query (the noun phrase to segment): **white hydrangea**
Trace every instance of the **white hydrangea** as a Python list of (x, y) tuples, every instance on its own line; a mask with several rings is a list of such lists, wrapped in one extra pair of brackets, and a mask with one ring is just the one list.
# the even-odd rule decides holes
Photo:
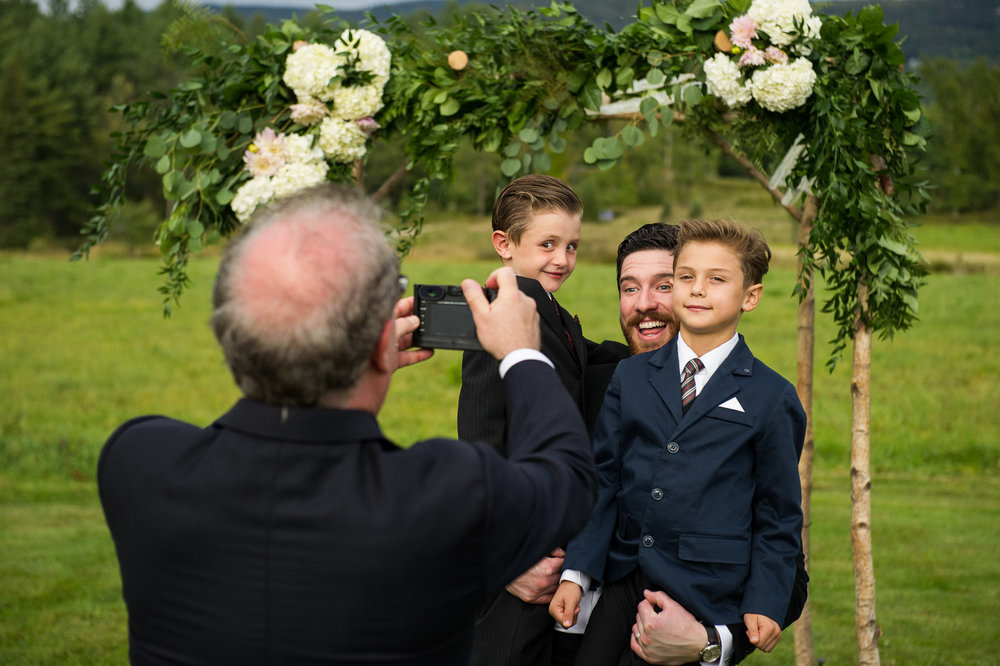
[(358, 69), (372, 72), (378, 78), (383, 78), (387, 81), (390, 72), (391, 54), (387, 45), (379, 36), (369, 31), (357, 29), (353, 30), (349, 29), (344, 31), (339, 39), (335, 42), (334, 49), (338, 51), (356, 50), (359, 56)]
[(284, 166), (271, 178), (274, 194), (274, 198), (279, 199), (285, 197), (305, 188), (319, 183), (325, 180), (329, 167), (325, 161), (293, 162)]
[(336, 118), (326, 118), (320, 125), (319, 145), (326, 157), (337, 162), (345, 163), (354, 161), (363, 157), (366, 151), (366, 145), (367, 135), (356, 123)]
[(237, 191), (230, 205), (240, 222), (245, 223), (253, 212), (259, 205), (268, 203), (274, 196), (274, 190), (271, 177), (265, 176), (258, 176), (243, 184)]
[(754, 99), (765, 109), (775, 112), (783, 112), (803, 105), (812, 93), (816, 78), (811, 62), (804, 58), (797, 58), (786, 64), (775, 64), (764, 69), (755, 70), (750, 80), (749, 87)]
[[(813, 37), (818, 35), (818, 18), (814, 21), (810, 21), (811, 15), (811, 8), (808, 0), (754, 0), (746, 14), (754, 19), (760, 31), (766, 33), (770, 39), (770, 43), (779, 46), (787, 46), (799, 37), (799, 32), (795, 25), (796, 18), (800, 23), (805, 23), (805, 37)], [(814, 30), (815, 34), (809, 35), (810, 31)]]
[(751, 91), (744, 83), (738, 65), (723, 53), (716, 53), (711, 59), (705, 62), (704, 68), (708, 93), (717, 96), (730, 108), (738, 108), (751, 100)]
[(294, 134), (286, 136), (286, 150), (289, 163), (315, 163), (324, 162), (324, 155), (322, 150), (318, 146), (314, 145), (314, 139), (312, 135), (305, 135)]
[(356, 120), (362, 118), (374, 116), (383, 106), (382, 95), (382, 89), (374, 85), (357, 86), (341, 87), (333, 100), (331, 115), (342, 120)]
[(286, 59), (283, 80), (295, 93), (300, 100), (307, 99), (320, 100), (326, 102), (332, 100), (339, 87), (339, 83), (330, 84), (330, 80), (335, 76), (342, 74), (341, 68), (346, 64), (346, 56), (337, 54), (335, 50), (323, 44), (309, 44), (288, 55)]

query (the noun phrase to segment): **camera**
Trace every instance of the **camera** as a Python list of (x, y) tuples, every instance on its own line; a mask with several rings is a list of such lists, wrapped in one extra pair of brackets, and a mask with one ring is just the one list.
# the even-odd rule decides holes
[[(420, 325), (413, 335), (413, 345), (419, 347), (464, 350), (483, 350), (476, 336), (476, 330), (470, 309), (460, 286), (448, 285), (414, 284), (414, 311), (420, 319)], [(484, 289), (484, 293), (489, 301), (494, 300), (497, 291), (493, 289)]]

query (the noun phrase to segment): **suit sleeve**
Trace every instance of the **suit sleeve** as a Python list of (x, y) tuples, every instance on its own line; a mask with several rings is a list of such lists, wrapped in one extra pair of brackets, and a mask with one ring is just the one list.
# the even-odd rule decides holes
[(612, 377), (602, 403), (594, 433), (594, 458), (598, 479), (598, 493), (597, 500), (586, 527), (568, 545), (564, 568), (583, 571), (596, 581), (603, 581), (607, 555), (614, 532), (617, 518), (617, 495), (621, 485), (621, 386), (619, 372), (615, 371)]
[(503, 383), (499, 375), (499, 363), (490, 354), (480, 351), (467, 351), (463, 353), (462, 368), (462, 382), (459, 397), (457, 415), (457, 432), (460, 439), (469, 442), (485, 442), (502, 456), (507, 457), (506, 434), (506, 395)]
[(526, 570), (554, 547), (564, 543), (584, 526), (593, 505), (596, 482), (589, 440), (580, 413), (554, 371), (539, 361), (525, 361), (512, 366), (503, 381), (510, 417), (508, 424), (509, 455), (507, 462), (491, 455), (484, 459), (485, 475), (487, 482), (487, 516), (485, 545), (487, 589), (495, 592)]
[(793, 387), (785, 381), (782, 394), (768, 416), (760, 437), (754, 447), (756, 483), (753, 511), (753, 531), (750, 575), (744, 591), (741, 613), (760, 613), (772, 619), (780, 625), (785, 619), (793, 592), (796, 573), (796, 561), (801, 552), (801, 488), (798, 473), (798, 461), (805, 435), (805, 414)]

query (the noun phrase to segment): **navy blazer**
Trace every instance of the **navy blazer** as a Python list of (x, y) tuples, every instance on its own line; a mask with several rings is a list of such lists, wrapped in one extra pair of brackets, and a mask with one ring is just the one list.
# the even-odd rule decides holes
[(542, 362), (528, 360), (512, 367), (504, 380), (505, 400), (519, 417), (509, 423), (509, 462), (487, 446), (443, 439), (426, 440), (404, 450), (386, 439), (372, 414), (350, 410), (282, 408), (245, 399), (206, 429), (162, 417), (146, 417), (125, 423), (106, 443), (97, 466), (100, 497), (117, 552), (129, 620), (130, 657), (133, 664), (214, 663), (463, 664), (468, 662), (475, 611), (512, 579), (581, 528), (589, 515), (596, 483), (589, 441), (580, 414), (554, 372)]
[[(571, 542), (564, 567), (582, 570), (597, 580), (615, 582), (638, 566), (662, 589), (701, 620), (716, 624), (738, 624), (745, 612), (764, 614), (782, 625), (792, 592), (801, 544), (801, 491), (797, 467), (805, 432), (806, 417), (793, 385), (752, 356), (741, 335), (738, 345), (711, 378), (685, 416), (682, 411), (676, 339), (656, 351), (622, 360), (613, 376), (595, 429), (595, 455), (600, 483), (599, 499), (586, 529)], [(719, 406), (731, 398), (737, 398), (743, 412)]]

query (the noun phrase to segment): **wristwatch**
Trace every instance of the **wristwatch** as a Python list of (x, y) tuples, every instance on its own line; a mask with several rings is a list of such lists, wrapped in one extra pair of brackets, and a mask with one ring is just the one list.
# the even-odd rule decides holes
[(707, 644), (701, 651), (698, 659), (702, 662), (706, 662), (710, 663), (719, 661), (721, 656), (722, 650), (720, 637), (718, 631), (714, 625), (704, 624), (707, 634)]

